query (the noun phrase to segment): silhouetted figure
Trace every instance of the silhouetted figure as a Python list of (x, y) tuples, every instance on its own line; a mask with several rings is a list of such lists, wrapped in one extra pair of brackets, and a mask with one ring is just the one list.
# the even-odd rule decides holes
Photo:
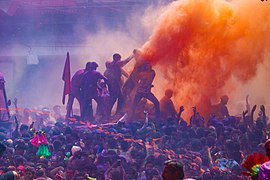
[[(143, 97), (149, 100), (154, 104), (156, 113), (156, 118), (159, 118), (160, 116), (160, 107), (158, 99), (155, 96), (151, 91), (151, 89), (153, 86), (153, 84), (152, 84), (155, 77), (155, 72), (152, 68), (151, 64), (150, 63), (145, 61), (146, 62), (139, 66), (139, 73), (137, 77), (138, 79), (138, 85), (136, 93), (134, 98), (132, 112), (132, 116), (133, 116), (135, 109), (137, 105)], [(141, 54), (141, 52), (137, 50), (137, 51), (134, 55), (135, 58), (140, 58)]]
[(89, 61), (86, 65), (85, 69), (81, 69), (76, 72), (73, 76), (71, 80), (71, 87), (70, 92), (66, 109), (67, 109), (66, 119), (67, 118), (71, 117), (72, 108), (74, 101), (75, 97), (78, 100), (80, 108), (80, 112), (82, 115), (82, 101), (83, 103), (82, 94), (82, 79), (84, 75), (84, 73), (88, 71), (90, 67), (90, 63)]
[(165, 92), (165, 96), (160, 100), (160, 104), (161, 114), (162, 118), (166, 119), (169, 118), (176, 118), (177, 116), (177, 111), (175, 109), (173, 101), (171, 99), (173, 95), (173, 90), (169, 89), (168, 88)]
[(98, 87), (97, 83), (102, 79), (106, 82), (107, 82), (107, 78), (100, 73), (101, 72), (96, 71), (98, 64), (95, 62), (91, 62), (89, 70), (85, 73), (84, 74), (82, 81), (82, 95), (83, 99), (82, 106), (82, 119), (83, 121), (91, 119), (93, 119), (93, 115), (92, 100), (93, 98), (97, 103), (97, 114), (100, 115), (102, 114), (103, 108), (101, 97), (99, 96)]
[(215, 113), (216, 117), (221, 118), (228, 117), (230, 116), (229, 113), (227, 106), (226, 106), (228, 102), (229, 98), (227, 95), (224, 95), (220, 97), (220, 103), (216, 105), (214, 105), (214, 115)]
[(113, 61), (107, 61), (105, 65), (106, 65), (106, 70), (104, 73), (104, 75), (108, 78), (109, 86), (108, 88), (110, 93), (110, 96), (108, 104), (108, 109), (105, 111), (108, 111), (108, 114), (111, 115), (111, 112), (114, 105), (117, 100), (118, 100), (116, 112), (116, 114), (120, 113), (121, 109), (122, 109), (123, 103), (122, 86), (123, 84), (122, 79), (122, 75), (123, 75), (127, 77), (129, 76), (123, 71), (122, 67), (126, 65), (133, 57), (133, 55), (129, 56), (127, 59), (123, 60), (121, 60), (121, 55), (116, 53), (116, 54), (113, 55)]

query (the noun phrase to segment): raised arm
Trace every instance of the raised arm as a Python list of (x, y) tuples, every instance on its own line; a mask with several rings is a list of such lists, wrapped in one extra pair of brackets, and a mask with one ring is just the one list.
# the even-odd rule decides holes
[(196, 119), (196, 112), (197, 114), (196, 106), (194, 106), (193, 109), (193, 114), (190, 120), (190, 123), (191, 127), (194, 127), (194, 122)]
[(129, 77), (129, 75), (125, 70), (121, 69), (121, 74), (127, 78)]
[(177, 115), (178, 124), (180, 124), (181, 120), (181, 116), (184, 111), (184, 106), (180, 106), (179, 111), (179, 113)]
[(249, 102), (249, 95), (247, 95), (246, 98), (246, 109), (248, 112), (248, 113), (252, 112), (250, 111), (251, 109)]
[(131, 55), (127, 58), (124, 60), (118, 61), (117, 64), (121, 67), (125, 66), (125, 65), (131, 61), (133, 59), (134, 55), (133, 54)]
[(254, 128), (254, 113), (256, 109), (257, 105), (254, 105), (251, 111), (251, 116), (250, 114), (251, 118), (250, 116), (251, 120), (251, 128)]
[(267, 124), (266, 120), (266, 116), (265, 109), (264, 105), (261, 105), (260, 108), (262, 115), (262, 117), (263, 119), (262, 118), (265, 128)]
[(246, 111), (243, 111), (242, 116), (243, 114), (243, 119), (244, 125), (247, 129), (248, 126), (247, 119), (246, 120), (246, 115), (248, 112), (248, 110), (244, 110)]

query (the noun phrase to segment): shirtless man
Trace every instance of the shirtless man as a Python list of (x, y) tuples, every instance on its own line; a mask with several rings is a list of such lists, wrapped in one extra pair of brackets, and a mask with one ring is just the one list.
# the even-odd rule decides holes
[(117, 53), (113, 55), (113, 61), (107, 61), (105, 65), (106, 65), (106, 70), (104, 73), (104, 74), (108, 79), (109, 85), (108, 87), (110, 94), (108, 109), (106, 110), (109, 115), (111, 115), (111, 112), (114, 105), (117, 100), (118, 100), (116, 112), (116, 114), (120, 113), (123, 104), (122, 85), (123, 85), (122, 80), (122, 75), (128, 76), (123, 72), (123, 71), (122, 67), (126, 65), (133, 57), (133, 55), (129, 56), (127, 59), (123, 60), (121, 60), (121, 55)]

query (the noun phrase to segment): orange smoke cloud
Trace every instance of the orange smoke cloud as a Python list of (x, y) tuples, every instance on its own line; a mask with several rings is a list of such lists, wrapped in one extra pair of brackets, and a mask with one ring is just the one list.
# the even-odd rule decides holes
[(201, 113), (208, 113), (211, 100), (216, 99), (224, 93), (230, 95), (228, 91), (224, 88), (227, 82), (233, 77), (237, 79), (240, 83), (245, 83), (256, 75), (257, 65), (264, 61), (264, 55), (270, 48), (270, 17), (269, 4), (256, 0), (237, 0), (229, 2), (224, 0), (180, 0), (170, 4), (161, 16), (159, 21), (148, 41), (143, 45), (142, 50), (147, 59), (160, 68), (164, 76), (171, 84), (174, 87), (177, 104), (182, 104), (189, 108), (196, 105)]

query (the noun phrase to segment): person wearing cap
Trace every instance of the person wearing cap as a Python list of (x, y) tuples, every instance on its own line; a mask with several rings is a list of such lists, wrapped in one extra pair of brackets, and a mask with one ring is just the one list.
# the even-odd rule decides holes
[(84, 73), (82, 80), (82, 104), (81, 119), (84, 121), (91, 119), (92, 121), (94, 117), (93, 118), (92, 99), (93, 99), (96, 101), (97, 105), (97, 114), (102, 114), (103, 109), (101, 97), (99, 97), (98, 88), (98, 82), (102, 80), (106, 83), (107, 83), (107, 78), (97, 71), (98, 64), (95, 62), (91, 62), (88, 71)]
[[(260, 166), (258, 175), (258, 179), (261, 180), (270, 180), (270, 161), (268, 161), (266, 162)], [(265, 143), (264, 148), (265, 146), (266, 155), (270, 160), (270, 139), (268, 139)]]
[(67, 119), (71, 117), (72, 108), (75, 97), (78, 100), (80, 108), (81, 114), (82, 112), (82, 97), (81, 86), (82, 80), (84, 73), (88, 71), (90, 69), (91, 63), (92, 62), (87, 62), (86, 65), (85, 69), (81, 69), (76, 72), (73, 76), (71, 80), (70, 86), (70, 93), (68, 98), (68, 102), (66, 108), (67, 111), (66, 118)]
[(121, 55), (117, 53), (116, 53), (114, 54), (113, 55), (113, 61), (108, 61), (105, 63), (106, 67), (104, 74), (108, 79), (109, 84), (108, 88), (110, 93), (110, 98), (109, 105), (107, 110), (109, 115), (110, 115), (113, 107), (116, 101), (118, 100), (116, 112), (116, 114), (120, 113), (123, 104), (122, 86), (123, 84), (122, 79), (122, 75), (127, 76), (125, 77), (129, 76), (123, 71), (122, 67), (132, 60), (133, 56), (134, 55), (131, 55), (127, 58), (125, 60), (121, 60)]

